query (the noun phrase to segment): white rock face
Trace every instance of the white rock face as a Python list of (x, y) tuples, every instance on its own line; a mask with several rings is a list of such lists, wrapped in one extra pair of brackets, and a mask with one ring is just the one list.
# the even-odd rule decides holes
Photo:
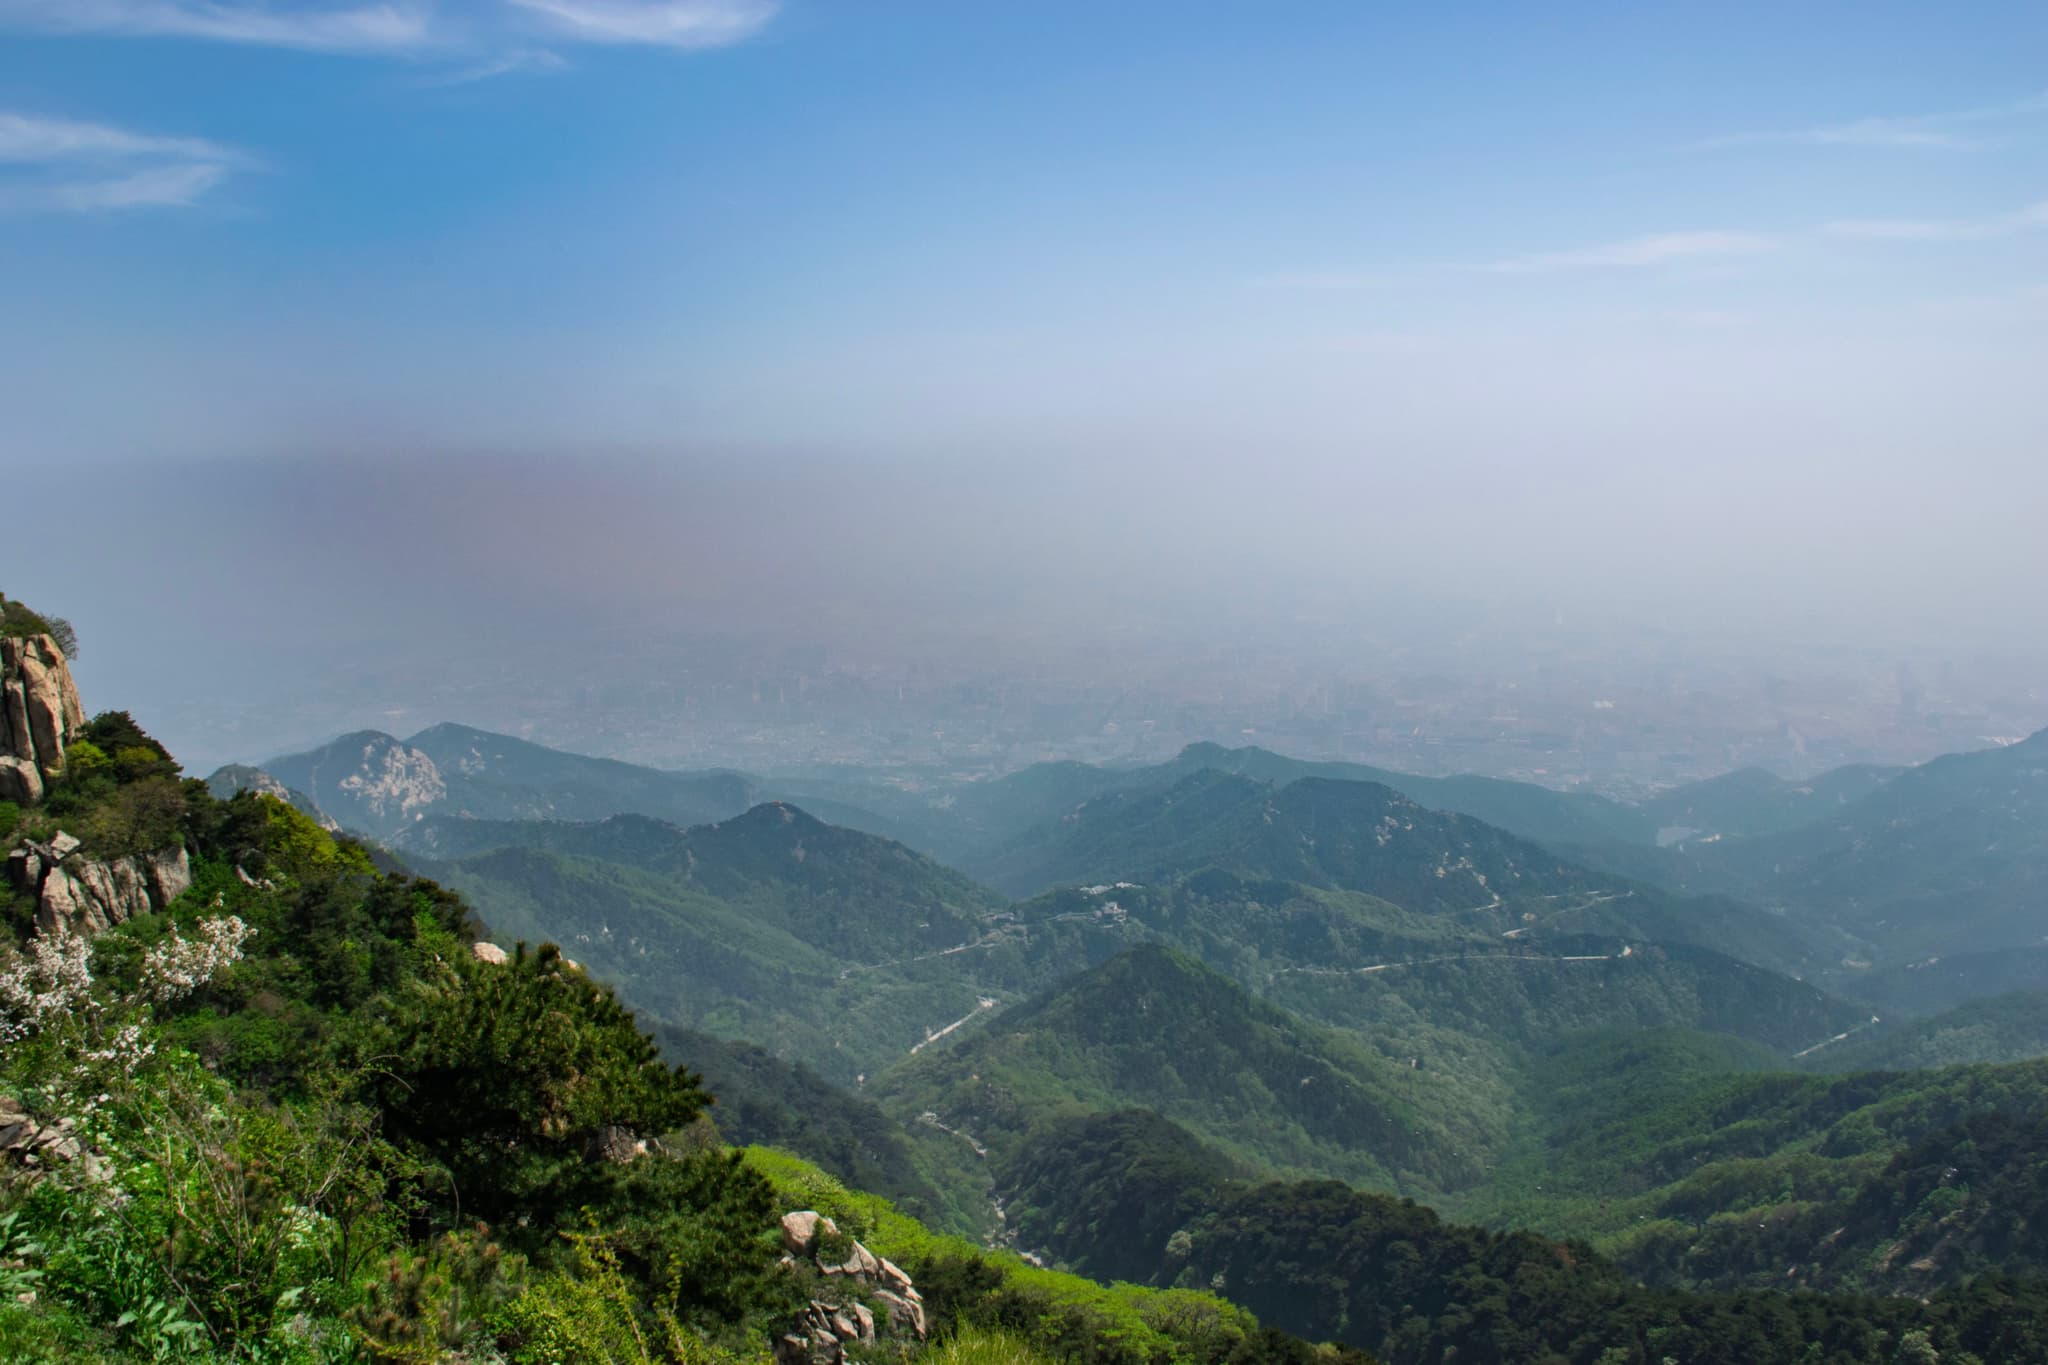
[(447, 797), (446, 783), (434, 761), (425, 752), (394, 742), (385, 744), (365, 744), (359, 769), (338, 781), (338, 788), (381, 818), (395, 814), (419, 819), (426, 809)]

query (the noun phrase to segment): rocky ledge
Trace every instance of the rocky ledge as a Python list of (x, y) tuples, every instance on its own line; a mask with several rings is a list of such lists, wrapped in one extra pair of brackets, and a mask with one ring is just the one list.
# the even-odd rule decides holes
[(922, 1299), (909, 1276), (891, 1262), (841, 1233), (833, 1220), (811, 1210), (788, 1213), (781, 1219), (786, 1267), (808, 1266), (841, 1286), (843, 1303), (814, 1298), (774, 1345), (777, 1365), (842, 1365), (848, 1344), (874, 1344), (878, 1339), (878, 1317), (865, 1298), (882, 1310), (881, 1325), (890, 1332), (924, 1341), (928, 1332)]
[(100, 860), (80, 856), (80, 841), (60, 831), (48, 844), (27, 842), (7, 853), (6, 874), (15, 892), (35, 900), (37, 929), (48, 934), (67, 931), (93, 936), (138, 915), (159, 912), (190, 885), (192, 879), (188, 857), (182, 846), (152, 854)]

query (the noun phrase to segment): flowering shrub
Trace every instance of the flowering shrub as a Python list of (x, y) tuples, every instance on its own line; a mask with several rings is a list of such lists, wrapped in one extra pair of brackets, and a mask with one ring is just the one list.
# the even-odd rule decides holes
[(239, 960), (254, 930), (235, 915), (203, 918), (189, 940), (173, 925), (167, 937), (144, 952), (134, 987), (120, 990), (97, 982), (91, 967), (92, 943), (76, 933), (37, 934), (22, 949), (0, 945), (0, 1046), (17, 1051), (24, 1061), (14, 1069), (18, 1080), (42, 1084), (53, 1104), (81, 1116), (107, 1101), (107, 1085), (129, 1078), (155, 1053), (153, 1008), (180, 1000), (217, 980)]

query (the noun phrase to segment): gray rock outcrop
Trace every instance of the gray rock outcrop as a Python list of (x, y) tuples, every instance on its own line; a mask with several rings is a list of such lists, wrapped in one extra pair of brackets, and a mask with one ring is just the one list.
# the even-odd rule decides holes
[(62, 1123), (42, 1124), (32, 1118), (18, 1100), (0, 1095), (0, 1156), (30, 1166), (44, 1164), (52, 1159), (73, 1160), (82, 1154), (82, 1146), (68, 1126)]
[(17, 893), (35, 900), (37, 929), (48, 934), (67, 931), (92, 936), (138, 915), (159, 912), (192, 884), (189, 860), (183, 847), (116, 859), (95, 859), (79, 856), (79, 841), (61, 833), (45, 845), (29, 841), (7, 853), (6, 878)]
[(64, 770), (66, 746), (83, 730), (85, 719), (79, 695), (63, 653), (49, 634), (0, 638), (0, 757), (16, 759), (0, 782), (21, 790), (20, 766), (28, 765), (44, 780), (59, 775)]
[(881, 1309), (888, 1330), (924, 1341), (929, 1330), (921, 1296), (905, 1272), (853, 1239), (843, 1237), (833, 1220), (809, 1209), (787, 1213), (780, 1219), (787, 1267), (807, 1266), (841, 1287), (845, 1302), (836, 1304), (814, 1299), (774, 1344), (777, 1365), (842, 1365), (846, 1343), (873, 1343), (877, 1337), (877, 1312), (861, 1299), (868, 1299)]

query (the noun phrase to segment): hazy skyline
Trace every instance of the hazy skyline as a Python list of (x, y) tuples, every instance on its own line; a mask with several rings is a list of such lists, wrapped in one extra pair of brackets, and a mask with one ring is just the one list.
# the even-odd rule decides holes
[[(150, 670), (179, 630), (217, 631), (220, 708), (273, 700), (340, 650), (441, 634), (457, 654), (548, 615), (593, 630), (817, 632), (884, 642), (1186, 631), (1302, 621), (1569, 620), (1575, 630), (1696, 630), (1755, 654), (1860, 641), (1874, 650), (2039, 652), (2048, 422), (2048, 14), (2025, 4), (1726, 6), (1670, 14), (1567, 7), (823, 4), (820, 0), (0, 1), (0, 447), (18, 506), (0, 587), (77, 617), (114, 701), (174, 685)], [(84, 522), (103, 533), (89, 566), (66, 556)]]

